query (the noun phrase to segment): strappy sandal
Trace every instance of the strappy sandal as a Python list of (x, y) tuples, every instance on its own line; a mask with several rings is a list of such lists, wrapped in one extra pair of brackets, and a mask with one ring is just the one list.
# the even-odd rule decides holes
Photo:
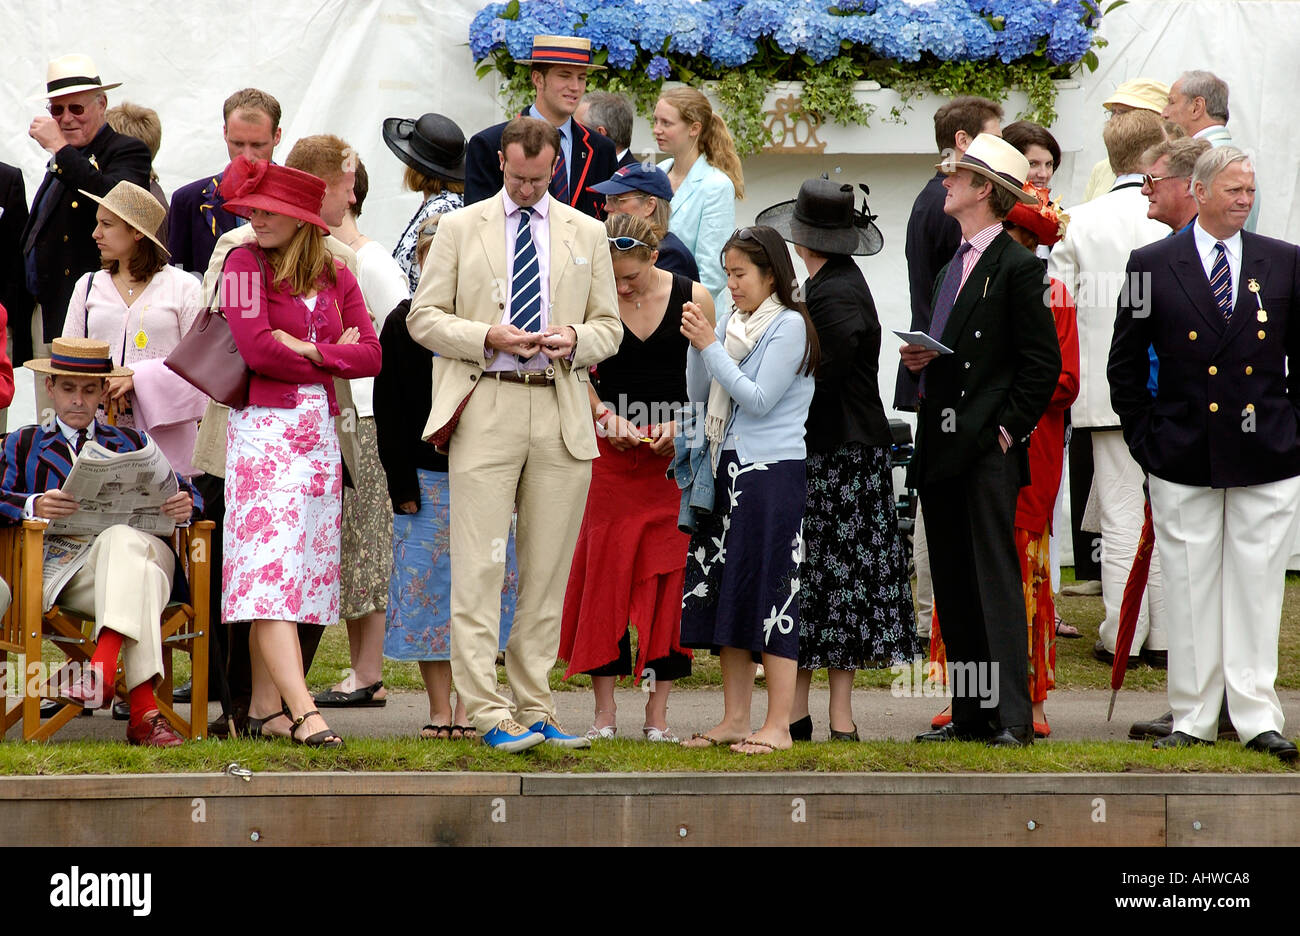
[[(706, 747), (728, 747), (732, 744), (744, 743), (740, 741), (727, 741), (717, 739), (705, 733), (697, 733), (692, 734), (690, 739), (682, 746), (687, 748), (702, 749)], [(689, 743), (698, 740), (706, 741), (708, 745), (694, 745)]]
[(667, 728), (661, 729), (654, 727), (643, 727), (643, 732), (647, 741), (653, 743), (659, 743), (680, 744), (680, 739)]
[(375, 699), (375, 694), (384, 687), (382, 680), (349, 692), (333, 689), (328, 690), (315, 696), (312, 700), (320, 707), (350, 707), (355, 708), (382, 707), (386, 706), (386, 698)]
[(584, 734), (588, 739), (595, 740), (605, 740), (612, 739), (616, 736), (617, 730), (616, 726), (611, 725), (598, 728), (594, 725)]
[(302, 740), (295, 734), (310, 716), (321, 714), (316, 710), (311, 710), (294, 719), (290, 735), (294, 743), (316, 748), (344, 748), (344, 740), (330, 728), (315, 733)]
[(760, 752), (740, 751), (734, 752), (750, 756), (765, 755), (773, 753), (777, 750), (776, 746), (770, 743), (752, 737), (736, 743), (733, 747), (737, 746), (752, 745), (768, 749)]
[[(452, 725), (451, 729), (453, 733), (451, 740), (458, 740), (475, 741), (478, 737), (476, 728), (471, 725)], [(456, 738), (453, 734), (457, 731), (461, 732), (460, 738)]]
[(291, 737), (292, 731), (287, 735), (277, 735), (273, 733), (262, 733), (264, 724), (282, 716), (292, 721), (292, 715), (285, 706), (280, 711), (260, 717), (246, 716), (244, 735), (250, 739), (256, 739), (267, 740)]
[(452, 726), (447, 724), (437, 725), (431, 723), (425, 725), (421, 730), (419, 737), (423, 740), (432, 740), (436, 741), (447, 740), (451, 740)]

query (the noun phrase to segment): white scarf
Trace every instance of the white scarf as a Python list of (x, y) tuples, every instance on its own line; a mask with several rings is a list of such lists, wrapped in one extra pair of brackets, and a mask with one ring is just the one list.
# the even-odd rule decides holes
[[(743, 313), (734, 306), (727, 322), (723, 346), (737, 366), (749, 355), (760, 340), (766, 329), (785, 309), (776, 295), (772, 294), (751, 313)], [(715, 474), (726, 432), (731, 406), (731, 398), (715, 377), (711, 383), (708, 399), (705, 426), (705, 435), (710, 444), (711, 463)]]

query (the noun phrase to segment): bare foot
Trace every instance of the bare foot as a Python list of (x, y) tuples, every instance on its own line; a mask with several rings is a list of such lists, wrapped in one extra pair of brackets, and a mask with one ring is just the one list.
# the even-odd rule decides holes
[(789, 750), (792, 746), (792, 741), (787, 730), (783, 735), (777, 732), (761, 730), (738, 743), (731, 745), (731, 750), (736, 753), (765, 755), (772, 753), (776, 750)]

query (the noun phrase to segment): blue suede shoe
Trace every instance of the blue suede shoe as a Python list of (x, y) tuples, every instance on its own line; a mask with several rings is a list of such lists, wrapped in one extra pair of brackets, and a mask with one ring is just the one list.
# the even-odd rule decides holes
[(541, 734), (526, 728), (511, 719), (507, 718), (502, 720), (498, 725), (483, 736), (483, 743), (506, 752), (519, 752), (543, 743), (548, 739)]
[(591, 742), (589, 738), (567, 734), (562, 731), (555, 722), (553, 717), (548, 716), (546, 719), (540, 720), (530, 727), (531, 731), (544, 737), (545, 742), (556, 746), (573, 749), (590, 748)]

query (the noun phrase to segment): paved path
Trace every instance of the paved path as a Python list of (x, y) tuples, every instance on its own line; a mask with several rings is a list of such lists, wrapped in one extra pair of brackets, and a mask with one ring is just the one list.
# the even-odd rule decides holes
[[(1109, 690), (1063, 690), (1050, 693), (1046, 709), (1054, 740), (1125, 740), (1131, 721), (1156, 717), (1168, 708), (1163, 692), (1121, 691), (1112, 721), (1106, 722)], [(886, 688), (854, 691), (854, 714), (862, 739), (909, 739), (928, 726), (929, 719), (946, 705), (945, 700), (932, 698), (896, 698)], [(427, 722), (427, 697), (419, 691), (391, 692), (387, 706), (374, 709), (326, 710), (330, 724), (345, 737), (412, 736)], [(682, 738), (714, 726), (722, 713), (722, 694), (720, 688), (674, 692), (669, 703), (670, 726)], [(584, 691), (555, 692), (558, 718), (566, 729), (581, 734), (590, 725), (594, 707), (591, 693)], [(56, 736), (56, 742), (82, 738), (109, 739), (124, 738), (125, 722), (113, 722), (106, 712), (97, 712), (92, 718), (76, 718)], [(643, 721), (644, 694), (629, 688), (616, 692), (620, 737), (638, 738)], [(826, 715), (830, 691), (814, 688), (811, 698), (815, 740), (824, 740), (827, 735)], [(1300, 691), (1286, 691), (1279, 693), (1289, 726), (1300, 726)], [(766, 691), (756, 687), (752, 723), (760, 725), (766, 708)], [(212, 718), (219, 714), (219, 705), (210, 706)], [(12, 740), (17, 734), (16, 728), (7, 735)]]

